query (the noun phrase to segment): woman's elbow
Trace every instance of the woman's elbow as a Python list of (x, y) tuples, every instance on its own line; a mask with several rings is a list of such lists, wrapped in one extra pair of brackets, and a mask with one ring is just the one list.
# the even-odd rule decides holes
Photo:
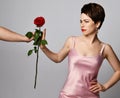
[(59, 63), (63, 61), (63, 59), (58, 56), (56, 56), (54, 60), (55, 63)]
[(120, 69), (118, 72), (119, 76), (119, 81), (120, 79)]
[(63, 61), (59, 59), (57, 59), (53, 61), (56, 63), (59, 63)]

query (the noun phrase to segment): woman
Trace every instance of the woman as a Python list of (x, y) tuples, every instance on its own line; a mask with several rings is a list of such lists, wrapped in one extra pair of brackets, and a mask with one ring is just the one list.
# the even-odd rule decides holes
[[(99, 92), (101, 91), (105, 91), (114, 85), (120, 78), (120, 64), (119, 60), (110, 45), (103, 42), (97, 37), (98, 31), (101, 27), (105, 17), (105, 13), (103, 7), (100, 5), (96, 3), (90, 3), (84, 5), (81, 10), (80, 23), (81, 30), (83, 34), (82, 36), (72, 36), (67, 39), (63, 48), (57, 53), (55, 53), (49, 50), (46, 46), (42, 45), (40, 47), (45, 54), (53, 61), (57, 63), (58, 63), (65, 59), (64, 58), (68, 56), (68, 58), (69, 72), (68, 77), (62, 90), (61, 91), (59, 98), (99, 98)], [(100, 84), (97, 80), (97, 77), (99, 69), (104, 59), (107, 59), (109, 63), (112, 67), (114, 71), (114, 73), (110, 79), (104, 84)], [(43, 33), (43, 37), (41, 38), (45, 39), (46, 29), (45, 29)]]
[(29, 42), (33, 40), (33, 38), (30, 39), (23, 35), (19, 34), (4, 27), (0, 27), (0, 40), (11, 42)]

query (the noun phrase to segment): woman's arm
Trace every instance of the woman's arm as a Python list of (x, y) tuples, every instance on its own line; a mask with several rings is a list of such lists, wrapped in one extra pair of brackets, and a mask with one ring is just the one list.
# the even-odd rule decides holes
[[(55, 53), (48, 49), (47, 47), (42, 45), (40, 46), (41, 50), (45, 53), (45, 55), (53, 61), (57, 63), (61, 62), (68, 54), (68, 53), (70, 49), (71, 38), (68, 38), (65, 43), (62, 49), (57, 53)], [(43, 34), (42, 40), (43, 39), (45, 39), (46, 29), (44, 29)]]
[(112, 76), (109, 80), (110, 81), (107, 81), (104, 85), (105, 89), (109, 89), (111, 87), (117, 82), (120, 80), (120, 62), (118, 58), (110, 45), (106, 45), (105, 52), (105, 56), (109, 63), (113, 69), (114, 70), (114, 74)]
[(120, 80), (120, 62), (118, 58), (110, 45), (106, 45), (104, 50), (103, 54), (108, 61), (112, 68), (113, 68), (114, 72), (114, 73), (108, 81), (104, 84), (103, 85), (97, 82), (91, 82), (90, 92), (91, 91), (94, 93), (98, 93), (100, 91), (105, 91), (111, 87)]
[(33, 39), (30, 39), (25, 36), (12, 31), (4, 27), (0, 27), (0, 40), (14, 42), (29, 42)]

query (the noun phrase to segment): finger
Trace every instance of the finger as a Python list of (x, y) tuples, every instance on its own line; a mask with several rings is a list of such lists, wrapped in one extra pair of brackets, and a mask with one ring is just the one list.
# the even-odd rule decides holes
[(95, 84), (97, 85), (93, 85), (89, 88), (91, 92), (92, 90), (93, 93), (97, 93), (101, 91), (104, 91), (104, 89), (103, 89), (101, 84), (99, 83)]
[(98, 86), (94, 86), (93, 88), (89, 89), (91, 92), (95, 93), (99, 93), (100, 90)]
[(90, 90), (96, 87), (97, 87), (97, 85), (93, 85), (89, 87)]
[(95, 93), (99, 93), (100, 91), (101, 90), (97, 89), (91, 92)]
[(91, 84), (89, 85), (94, 85), (98, 83), (94, 81), (93, 81), (89, 83)]
[(43, 30), (42, 40), (44, 40), (46, 36), (46, 29)]
[(90, 89), (88, 90), (93, 91), (99, 88), (97, 85), (93, 85), (88, 88)]
[(92, 86), (88, 89), (92, 91), (93, 91), (99, 88), (99, 87), (95, 85), (96, 86)]

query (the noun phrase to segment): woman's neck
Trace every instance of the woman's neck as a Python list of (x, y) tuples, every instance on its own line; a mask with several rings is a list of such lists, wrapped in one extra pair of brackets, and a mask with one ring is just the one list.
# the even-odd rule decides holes
[(83, 34), (83, 38), (87, 43), (92, 44), (96, 41), (98, 41), (99, 40), (97, 34), (91, 34), (93, 35), (84, 36)]

